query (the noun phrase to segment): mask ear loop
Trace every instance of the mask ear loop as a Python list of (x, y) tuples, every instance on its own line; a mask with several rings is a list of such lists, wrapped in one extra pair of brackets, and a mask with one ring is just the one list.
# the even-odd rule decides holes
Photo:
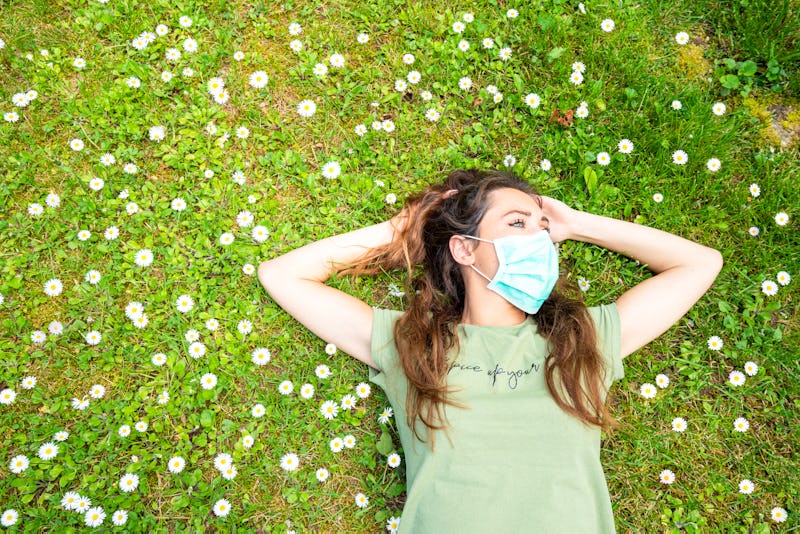
[[(473, 265), (471, 263), (470, 267), (485, 279), (491, 283), (492, 280)], [(459, 235), (464, 238), (468, 238), (477, 240), (490, 243), (494, 243), (493, 242), (492, 240), (488, 240), (474, 236), (464, 235)]]

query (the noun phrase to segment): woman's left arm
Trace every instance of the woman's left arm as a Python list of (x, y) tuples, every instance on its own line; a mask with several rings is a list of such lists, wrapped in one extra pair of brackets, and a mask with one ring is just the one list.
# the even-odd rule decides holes
[(626, 356), (653, 340), (679, 320), (709, 288), (722, 268), (723, 260), (719, 251), (658, 229), (572, 209), (562, 202), (544, 196), (542, 209), (551, 222), (551, 238), (555, 241), (570, 239), (588, 242), (622, 254), (645, 264), (656, 275), (631, 288), (621, 295), (616, 303), (621, 318), (622, 356)]

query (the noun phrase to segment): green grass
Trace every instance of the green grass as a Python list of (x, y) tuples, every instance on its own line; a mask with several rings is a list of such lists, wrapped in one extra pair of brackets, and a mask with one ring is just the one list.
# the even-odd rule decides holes
[[(126, 509), (129, 531), (157, 531), (378, 532), (403, 509), (405, 471), (387, 467), (386, 454), (400, 445), (393, 426), (376, 421), (387, 402), (379, 389), (330, 422), (318, 414), (324, 399), (339, 400), (367, 378), (367, 368), (340, 352), (329, 357), (325, 344), (277, 307), (243, 266), (260, 262), (317, 239), (383, 220), (395, 214), (403, 198), (460, 167), (501, 167), (506, 154), (516, 156), (515, 172), (573, 207), (667, 230), (721, 250), (726, 266), (707, 295), (667, 333), (626, 360), (626, 376), (612, 391), (611, 404), (623, 427), (604, 439), (602, 457), (620, 532), (760, 532), (797, 530), (798, 461), (792, 447), (798, 442), (797, 280), (767, 297), (760, 286), (782, 269), (798, 277), (797, 153), (768, 147), (739, 97), (724, 90), (715, 74), (689, 77), (674, 37), (678, 31), (711, 36), (700, 51), (710, 68), (731, 51), (685, 3), (592, 2), (585, 15), (563, 1), (518, 4), (520, 17), (510, 21), (496, 2), (480, 2), (461, 37), (450, 28), (464, 13), (430, 3), (375, 0), (274, 4), (255, 1), (27, 1), (0, 7), (0, 112), (18, 112), (18, 123), (0, 122), (1, 157), (0, 389), (13, 388), (17, 400), (0, 408), (0, 510), (17, 509), (19, 531), (85, 529), (82, 515), (61, 508), (63, 493), (76, 490), (104, 508), (109, 529), (114, 510)], [(631, 260), (584, 243), (567, 243), (561, 248), (566, 277), (588, 279), (587, 304), (607, 303), (650, 274)], [(400, 309), (403, 300), (388, 293), (402, 273), (330, 282), (373, 305)], [(574, 110), (585, 100), (591, 113), (566, 128), (550, 120), (553, 109)], [(54, 459), (40, 460), (36, 451), (60, 429), (71, 433)], [(130, 45), (132, 38), (162, 22), (171, 30), (139, 52)], [(245, 209), (271, 234), (260, 244), (235, 219)], [(740, 388), (728, 384), (728, 373), (755, 360), (761, 369)], [(226, 481), (212, 465), (218, 452), (231, 453), (239, 475)], [(393, 86), (413, 68), (423, 75), (409, 102)], [(131, 300), (143, 303), (150, 325), (140, 330), (123, 313)], [(319, 80), (311, 69), (337, 51), (347, 63)], [(163, 54), (191, 36), (200, 47), (171, 65)], [(79, 412), (70, 399), (85, 396), (94, 383), (105, 385), (106, 395)], [(206, 91), (206, 81), (222, 76), (231, 98), (221, 106)], [(196, 329), (208, 352), (196, 360), (188, 356), (187, 330)], [(672, 383), (648, 401), (638, 389), (666, 373)], [(57, 319), (65, 331), (37, 345), (30, 336)], [(301, 53), (290, 51), (288, 25), (295, 20), (303, 25)], [(357, 447), (332, 454), (327, 443), (351, 433)], [(116, 486), (124, 473), (137, 473), (141, 484), (129, 495)], [(119, 438), (119, 426), (147, 420), (148, 432)], [(34, 89), (40, 94), (27, 108), (13, 106), (12, 95)], [(288, 474), (278, 467), (286, 453), (297, 453), (301, 468)], [(318, 104), (313, 118), (299, 117), (295, 106), (308, 97)], [(339, 161), (343, 174), (333, 181), (320, 176), (326, 161)], [(574, 60), (587, 64), (583, 85), (568, 82)], [(249, 360), (257, 347), (269, 348), (272, 361), (260, 368)], [(247, 79), (257, 69), (271, 76), (266, 89), (254, 89)], [(25, 473), (11, 473), (8, 462), (18, 454), (31, 460)], [(43, 293), (45, 281), (60, 278), (65, 290), (55, 298)], [(136, 252), (147, 247), (156, 257), (148, 268), (135, 265)], [(167, 471), (168, 458), (184, 456), (188, 467), (179, 475)], [(215, 517), (211, 507), (223, 497), (233, 505), (228, 517)], [(174, 303), (183, 294), (192, 295), (196, 307), (184, 315)], [(373, 131), (370, 124), (387, 117), (395, 122), (395, 132)], [(790, 511), (787, 523), (773, 523), (769, 512), (778, 505)], [(199, 378), (210, 371), (219, 379), (212, 391), (199, 388)], [(148, 129), (159, 124), (167, 130), (163, 142), (150, 141)], [(663, 468), (674, 471), (678, 480), (668, 487), (657, 480)], [(541, 95), (542, 106), (532, 110), (522, 100), (530, 91)], [(747, 477), (757, 485), (752, 495), (738, 493), (738, 482)], [(90, 329), (103, 333), (102, 343), (90, 347), (83, 338)], [(709, 351), (705, 342), (715, 334), (725, 341), (721, 352)], [(687, 165), (672, 164), (672, 153), (680, 148), (690, 155)], [(294, 382), (295, 392), (283, 397), (276, 388), (284, 379)], [(746, 434), (732, 431), (737, 416), (751, 421)], [(616, 152), (623, 137), (636, 145), (631, 155)], [(675, 416), (689, 421), (683, 434), (670, 430)], [(704, 164), (714, 156), (722, 161), (721, 171), (711, 174)], [(323, 362), (334, 374), (323, 381), (313, 372)], [(313, 400), (298, 395), (304, 382), (316, 387)], [(97, 286), (84, 281), (90, 268), (103, 274)], [(505, 95), (498, 104), (485, 89), (492, 83)], [(107, 167), (98, 162), (103, 153), (114, 153), (117, 164)], [(111, 225), (119, 227), (119, 238), (107, 241), (102, 234)], [(353, 504), (359, 491), (371, 499), (365, 510)], [(314, 478), (318, 466), (331, 471), (324, 485)], [(31, 202), (46, 206), (40, 217), (27, 214)], [(611, 34), (599, 30), (605, 17), (617, 22)], [(513, 48), (510, 61), (496, 59), (501, 46)], [(717, 100), (728, 105), (723, 117), (710, 113)], [(431, 106), (443, 114), (437, 123), (424, 118)], [(595, 163), (598, 152), (612, 154), (610, 166)], [(60, 195), (59, 208), (44, 205), (50, 192)], [(466, 93), (456, 85), (467, 74), (474, 86)], [(176, 196), (188, 203), (181, 213), (169, 207)], [(234, 232), (234, 244), (220, 246), (222, 232)], [(157, 351), (168, 357), (162, 368), (150, 363)], [(253, 331), (242, 336), (236, 324), (251, 320)], [(88, 187), (94, 176), (106, 181), (100, 192)], [(34, 389), (20, 387), (26, 375), (38, 378)], [(73, 137), (86, 142), (82, 152), (69, 149)], [(181, 14), (193, 17), (191, 29), (178, 26)], [(266, 408), (262, 419), (249, 413), (257, 402)], [(135, 176), (121, 172), (128, 161), (140, 168)], [(790, 215), (786, 227), (774, 223), (778, 212)], [(214, 142), (224, 131), (231, 135), (223, 149)], [(240, 125), (250, 129), (247, 140), (233, 135)], [(165, 68), (176, 76), (167, 85), (159, 77)], [(401, 62), (404, 52), (417, 56), (412, 67)], [(132, 75), (142, 80), (138, 90), (124, 83)], [(248, 451), (240, 441), (248, 433), (256, 440)], [(247, 176), (242, 186), (231, 179), (237, 169)], [(88, 63), (82, 71), (71, 66), (79, 55)], [(162, 390), (171, 394), (167, 405), (155, 402)], [(215, 332), (204, 325), (212, 316), (221, 324)], [(76, 238), (82, 228), (93, 232), (88, 242)], [(467, 53), (456, 49), (461, 38), (471, 41)], [(549, 173), (539, 169), (542, 157), (553, 162)], [(481, 47), (483, 37), (495, 38), (493, 50)], [(367, 45), (355, 42), (362, 30), (371, 36)], [(754, 181), (762, 190), (756, 199), (747, 190)], [(357, 124), (368, 126), (364, 138), (353, 133)], [(397, 194), (398, 205), (385, 203), (387, 193)]]

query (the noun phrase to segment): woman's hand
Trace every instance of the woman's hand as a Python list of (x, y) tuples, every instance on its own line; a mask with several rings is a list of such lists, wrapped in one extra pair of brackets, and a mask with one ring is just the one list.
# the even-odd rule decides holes
[(575, 225), (578, 217), (579, 211), (572, 208), (562, 202), (547, 196), (542, 196), (542, 205), (543, 215), (549, 220), (550, 226), (550, 234), (551, 240), (555, 243), (561, 242), (568, 239), (573, 239), (575, 234)]

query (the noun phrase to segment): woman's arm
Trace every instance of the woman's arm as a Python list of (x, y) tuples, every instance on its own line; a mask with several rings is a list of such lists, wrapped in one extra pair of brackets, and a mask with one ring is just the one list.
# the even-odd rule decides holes
[(653, 340), (678, 321), (711, 286), (723, 264), (722, 255), (716, 250), (660, 230), (624, 221), (574, 210), (558, 201), (543, 196), (543, 209), (551, 224), (551, 237), (556, 241), (571, 239), (591, 243), (614, 251), (639, 261), (657, 274), (623, 293), (616, 302), (621, 320), (622, 342), (622, 357), (626, 356)]
[(377, 369), (371, 353), (372, 308), (361, 300), (324, 284), (331, 274), (360, 256), (369, 249), (391, 242), (394, 235), (392, 220), (381, 223), (317, 241), (260, 264), (258, 268), (258, 278), (271, 297), (286, 311), (315, 334), (326, 341), (333, 343), (344, 352)]

